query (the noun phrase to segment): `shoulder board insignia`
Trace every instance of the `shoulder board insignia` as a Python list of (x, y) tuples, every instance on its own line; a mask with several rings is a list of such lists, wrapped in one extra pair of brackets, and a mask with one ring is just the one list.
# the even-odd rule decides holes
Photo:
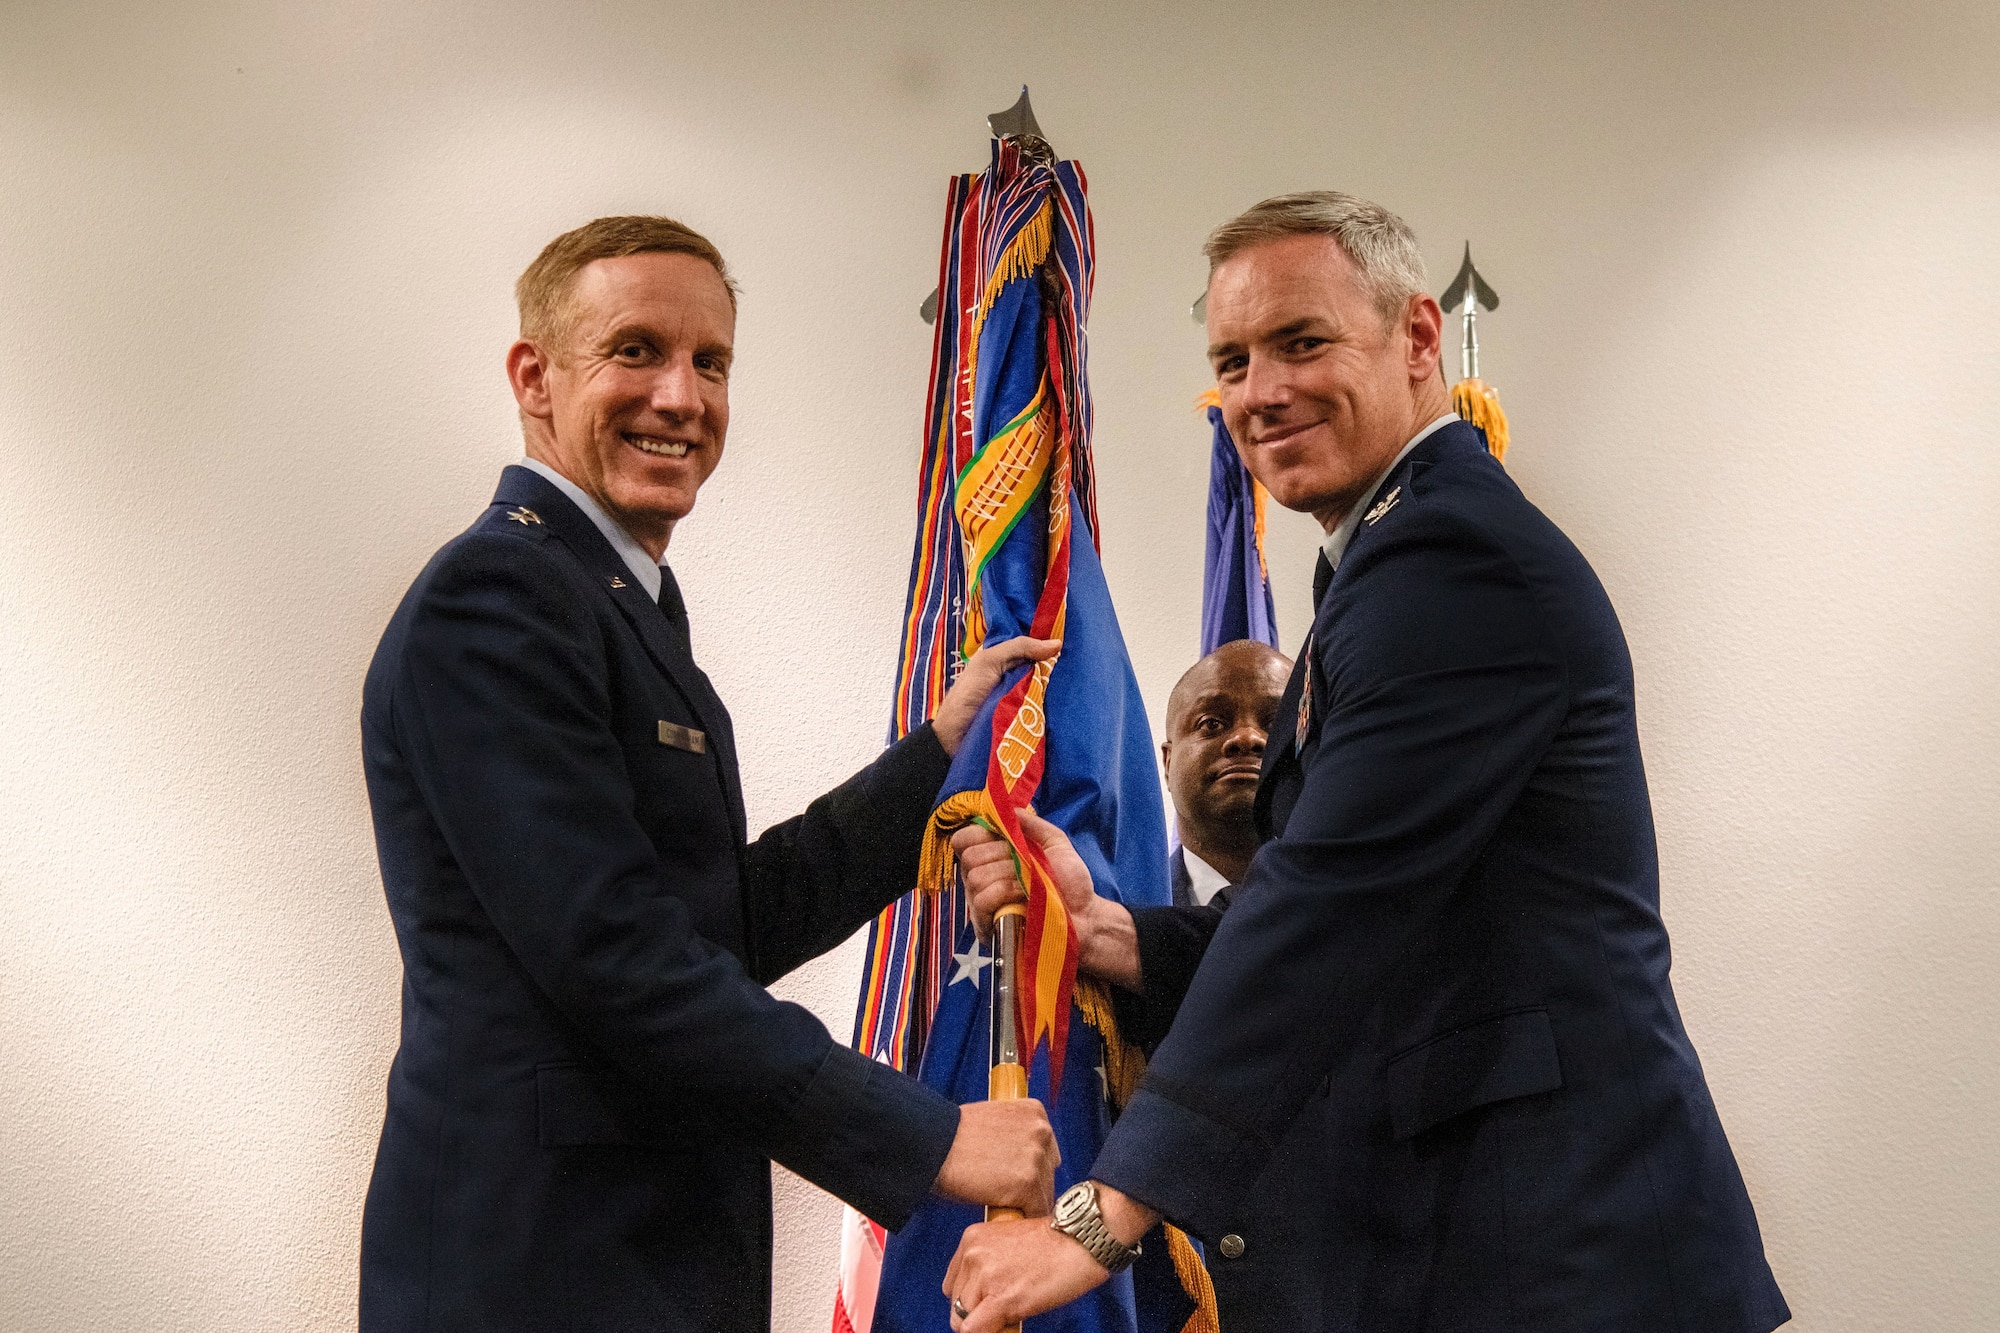
[(504, 516), (509, 520), (520, 523), (525, 526), (530, 525), (542, 525), (543, 522), (535, 512), (523, 506), (518, 506)]
[(1367, 512), (1364, 517), (1364, 523), (1372, 526), (1389, 512), (1398, 502), (1400, 495), (1400, 485), (1391, 491), (1386, 497)]

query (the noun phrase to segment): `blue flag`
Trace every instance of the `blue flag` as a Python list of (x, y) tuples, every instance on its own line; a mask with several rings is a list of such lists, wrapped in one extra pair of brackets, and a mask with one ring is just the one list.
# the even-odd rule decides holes
[(1200, 650), (1203, 657), (1225, 643), (1251, 638), (1276, 649), (1278, 642), (1273, 599), (1262, 544), (1263, 490), (1243, 466), (1218, 405), (1209, 404), (1206, 413), (1212, 428), (1211, 470), (1207, 509), (1207, 530)]

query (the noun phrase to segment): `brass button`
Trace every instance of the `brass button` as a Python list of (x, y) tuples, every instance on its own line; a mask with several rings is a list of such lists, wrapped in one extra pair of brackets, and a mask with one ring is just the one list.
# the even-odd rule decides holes
[(1239, 1235), (1232, 1233), (1224, 1235), (1220, 1240), (1218, 1247), (1223, 1257), (1229, 1259), (1238, 1259), (1244, 1254), (1245, 1246), (1243, 1238)]

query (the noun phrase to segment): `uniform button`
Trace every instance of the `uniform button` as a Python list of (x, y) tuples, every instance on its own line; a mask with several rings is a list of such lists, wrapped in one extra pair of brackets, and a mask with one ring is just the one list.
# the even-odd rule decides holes
[(1218, 1247), (1223, 1257), (1234, 1260), (1241, 1257), (1245, 1249), (1244, 1239), (1239, 1235), (1232, 1233), (1224, 1235), (1220, 1240)]

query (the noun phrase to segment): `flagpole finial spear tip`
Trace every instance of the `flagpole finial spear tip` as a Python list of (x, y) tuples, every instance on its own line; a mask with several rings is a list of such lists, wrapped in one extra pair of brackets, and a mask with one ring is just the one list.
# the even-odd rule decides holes
[(1478, 309), (1490, 312), (1497, 309), (1499, 297), (1478, 273), (1473, 263), (1467, 241), (1461, 267), (1439, 298), (1441, 308), (1448, 313), (1471, 301), (1476, 301)]
[(997, 138), (1028, 138), (1045, 139), (1032, 108), (1028, 87), (1024, 84), (1015, 103), (1007, 109), (988, 115), (987, 120), (990, 132)]

